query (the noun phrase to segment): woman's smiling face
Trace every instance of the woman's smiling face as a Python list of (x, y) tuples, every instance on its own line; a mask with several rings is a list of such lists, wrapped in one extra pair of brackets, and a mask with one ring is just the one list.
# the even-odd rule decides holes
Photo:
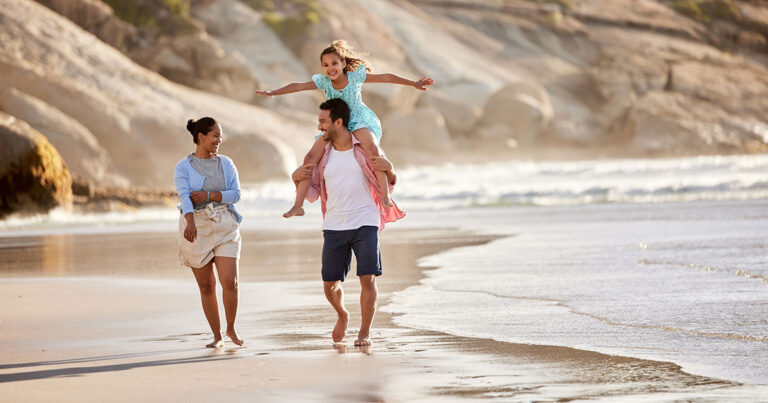
[(202, 146), (203, 150), (209, 153), (218, 153), (219, 146), (223, 140), (221, 127), (217, 122), (211, 129), (208, 133), (204, 134), (198, 136), (198, 143)]
[(344, 69), (346, 65), (345, 61), (336, 54), (327, 54), (322, 56), (321, 60), (321, 64), (323, 72), (326, 76), (332, 80), (336, 80), (344, 74)]

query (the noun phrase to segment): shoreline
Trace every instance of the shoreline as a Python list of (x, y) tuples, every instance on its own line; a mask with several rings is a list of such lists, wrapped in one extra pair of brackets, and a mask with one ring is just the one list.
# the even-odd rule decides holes
[[(127, 389), (150, 378), (164, 378), (168, 372), (186, 379), (198, 379), (191, 392), (173, 389), (175, 398), (204, 396), (208, 387), (224, 386), (229, 396), (242, 401), (253, 397), (230, 385), (234, 381), (256, 391), (267, 401), (287, 399), (386, 400), (490, 398), (530, 400), (635, 397), (644, 392), (654, 396), (741, 397), (751, 395), (751, 386), (684, 373), (676, 364), (609, 355), (565, 347), (516, 344), (403, 327), (395, 324), (394, 314), (380, 310), (373, 325), (374, 348), (368, 352), (351, 346), (360, 310), (356, 300), (360, 288), (352, 275), (344, 285), (352, 318), (345, 345), (332, 346), (329, 333), (336, 317), (323, 298), (317, 272), (306, 269), (319, 263), (317, 230), (297, 233), (244, 231), (244, 248), (254, 255), (241, 261), (241, 270), (262, 271), (244, 275), (238, 325), (247, 345), (237, 349), (227, 342), (224, 348), (212, 351), (199, 347), (209, 338), (195, 286), (185, 269), (168, 277), (146, 275), (95, 277), (72, 276), (71, 272), (51, 280), (38, 278), (0, 278), (4, 306), (14, 306), (13, 292), (64, 292), (62, 283), (73, 287), (79, 298), (92, 297), (102, 303), (125, 298), (127, 312), (108, 311), (121, 319), (109, 322), (102, 336), (78, 341), (77, 331), (61, 340), (34, 341), (3, 332), (1, 354), (16, 362), (0, 366), (0, 383), (7, 386), (1, 394), (20, 400), (52, 397), (44, 393), (72, 389), (68, 397), (82, 399), (77, 390), (98, 401), (89, 378), (107, 378)], [(457, 247), (482, 244), (501, 237), (452, 229), (395, 229), (382, 236), (384, 275), (380, 282), (380, 308), (388, 304), (392, 293), (419, 283), (432, 268), (418, 266), (418, 259)], [(113, 243), (118, 239), (131, 246), (126, 256), (138, 258), (132, 250), (152, 244), (161, 250), (176, 241), (172, 234), (146, 234), (76, 235), (48, 258), (54, 262), (70, 261), (93, 264), (86, 256), (100, 250), (98, 242)], [(322, 371), (329, 366), (350, 376), (361, 373), (381, 377), (380, 381), (353, 383), (351, 395), (338, 396), (336, 390), (350, 386)], [(212, 371), (235, 372), (236, 378), (213, 376), (214, 382), (198, 378)], [(26, 319), (46, 311), (46, 304), (34, 306), (35, 297)], [(45, 320), (49, 333), (56, 328), (56, 314)], [(72, 301), (64, 293), (58, 307), (71, 308)], [(159, 328), (171, 334), (147, 335), (145, 329)], [(70, 256), (58, 254), (67, 247), (82, 248)], [(21, 339), (31, 348), (12, 348)], [(294, 371), (299, 371), (302, 382), (290, 378)], [(29, 382), (41, 384), (32, 394)], [(1, 318), (0, 325), (9, 328), (8, 318)], [(161, 392), (150, 387), (140, 393), (157, 393)], [(145, 300), (156, 301), (147, 307), (139, 302)], [(110, 290), (109, 296), (100, 295), (105, 287)], [(144, 318), (148, 310), (154, 317)], [(100, 336), (91, 329), (90, 336)]]

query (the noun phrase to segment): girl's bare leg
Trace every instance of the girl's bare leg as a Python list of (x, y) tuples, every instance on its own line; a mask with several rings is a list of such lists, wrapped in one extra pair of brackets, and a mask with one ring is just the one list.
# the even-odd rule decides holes
[[(294, 216), (304, 216), (303, 204), (309, 187), (311, 183), (310, 178), (296, 183), (296, 196), (294, 204), (290, 210), (283, 214), (283, 217), (288, 218)], [(315, 142), (310, 150), (305, 156), (303, 164), (310, 163), (318, 164), (325, 151), (326, 142), (320, 137)]]
[(216, 256), (214, 260), (223, 290), (223, 300), (227, 324), (226, 334), (235, 344), (239, 346), (243, 344), (243, 339), (239, 337), (235, 329), (235, 323), (239, 300), (239, 277), (238, 262), (237, 258)]
[[(384, 155), (376, 144), (373, 133), (368, 128), (362, 128), (352, 132), (361, 144), (361, 145), (364, 150), (370, 157)], [(382, 171), (374, 171), (378, 182), (381, 194), (380, 195), (382, 204), (390, 207), (394, 205), (391, 199), (389, 191), (389, 187), (386, 173)]]
[(216, 287), (216, 280), (213, 271), (213, 260), (206, 265), (200, 268), (191, 268), (200, 290), (202, 304), (205, 316), (213, 333), (214, 340), (205, 346), (208, 348), (213, 348), (222, 347), (223, 343), (220, 328), (220, 322), (218, 306), (215, 287)]

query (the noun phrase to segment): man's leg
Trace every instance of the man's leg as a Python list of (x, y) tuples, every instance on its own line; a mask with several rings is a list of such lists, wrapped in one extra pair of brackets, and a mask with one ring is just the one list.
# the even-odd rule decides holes
[(361, 286), (360, 305), (361, 303), (361, 313), (362, 319), (358, 337), (354, 344), (356, 346), (370, 346), (371, 342), (369, 336), (372, 323), (377, 307), (376, 305), (378, 294), (375, 275), (364, 275), (359, 277)]
[(344, 295), (341, 283), (345, 278), (350, 268), (352, 253), (349, 240), (354, 231), (343, 231), (323, 230), (324, 240), (322, 254), (322, 266), (321, 273), (324, 284), (324, 291), (327, 299), (337, 313), (338, 317), (337, 321), (332, 333), (332, 338), (335, 343), (341, 342), (345, 337), (349, 319), (349, 312), (345, 309), (343, 299)]
[(342, 341), (344, 339), (348, 325), (349, 319), (349, 312), (345, 309), (343, 300), (344, 294), (340, 281), (324, 281), (324, 291), (327, 299), (337, 313), (338, 317), (337, 321), (332, 333), (333, 341), (337, 343)]
[(379, 249), (378, 230), (378, 226), (364, 226), (357, 229), (355, 232), (352, 244), (352, 248), (355, 254), (357, 262), (357, 274), (359, 278), (361, 286), (361, 292), (360, 299), (362, 320), (355, 346), (371, 346), (370, 331), (376, 310), (376, 305), (378, 293), (375, 277), (382, 274), (381, 254)]

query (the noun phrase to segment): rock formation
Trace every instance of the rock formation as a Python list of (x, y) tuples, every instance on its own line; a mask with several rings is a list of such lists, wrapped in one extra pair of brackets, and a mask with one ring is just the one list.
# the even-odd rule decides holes
[[(122, 176), (130, 185), (169, 186), (174, 165), (183, 155), (193, 150), (191, 139), (184, 129), (187, 119), (211, 115), (221, 122), (227, 137), (221, 151), (236, 159), (244, 183), (286, 176), (296, 162), (296, 151), (308, 148), (315, 130), (313, 122), (297, 119), (286, 119), (266, 110), (175, 84), (137, 65), (123, 55), (61, 16), (34, 2), (22, 0), (10, 0), (0, 3), (0, 40), (4, 45), (0, 50), (0, 93), (12, 95), (4, 101), (5, 107), (12, 110), (23, 102), (39, 110), (17, 113), (38, 114), (41, 127), (51, 115), (60, 121), (53, 128), (68, 127), (56, 135), (69, 136), (69, 140), (91, 145), (94, 138), (97, 143), (90, 151), (82, 150), (80, 156), (107, 167), (117, 182)], [(106, 150), (107, 160), (101, 158), (99, 149)], [(89, 179), (98, 179), (99, 171), (94, 171)], [(44, 109), (35, 99), (46, 103)], [(80, 163), (73, 160), (73, 168)]]
[(72, 184), (70, 175), (66, 165), (54, 147), (47, 141), (45, 137), (25, 122), (0, 112), (0, 219), (13, 212), (35, 213), (46, 212), (52, 208), (59, 206), (71, 209), (72, 197)]
[(237, 160), (244, 182), (285, 177), (312, 141), (319, 91), (258, 100), (251, 95), (256, 86), (270, 90), (288, 82), (305, 81), (319, 71), (318, 52), (332, 40), (343, 38), (367, 55), (376, 73), (390, 72), (415, 79), (429, 74), (438, 84), (425, 93), (406, 86), (366, 84), (363, 97), (383, 121), (385, 151), (399, 164), (558, 155), (551, 150), (564, 150), (572, 157), (635, 157), (768, 152), (768, 55), (768, 5), (758, 1), (724, 0), (570, 0), (566, 1), (512, 0), (441, 1), (433, 0), (360, 0), (310, 1), (202, 0), (177, 2), (90, 0), (5, 0), (0, 5), (0, 110), (23, 119), (46, 136), (70, 166), (73, 177), (104, 186), (167, 186), (173, 163), (192, 148), (182, 124), (189, 118), (211, 115), (222, 121), (227, 139), (221, 150)]

